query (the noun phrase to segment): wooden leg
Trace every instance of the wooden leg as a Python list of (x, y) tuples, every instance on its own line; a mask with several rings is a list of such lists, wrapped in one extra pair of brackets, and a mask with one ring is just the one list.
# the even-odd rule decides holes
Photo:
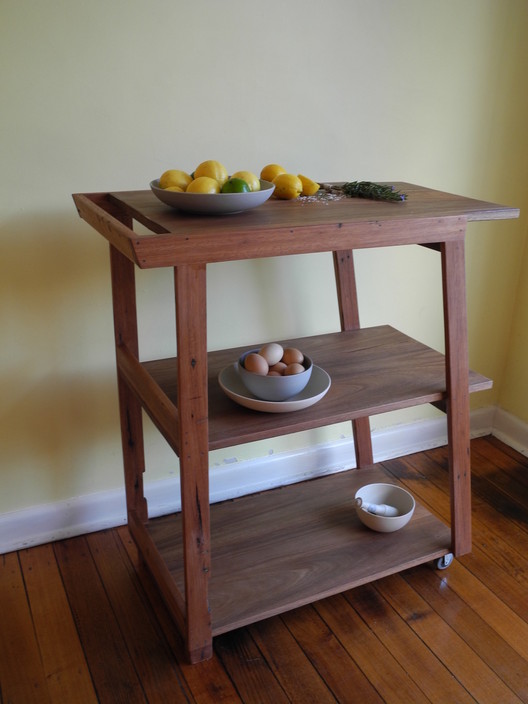
[(447, 421), (451, 501), (452, 551), (456, 557), (471, 551), (471, 485), (470, 462), (469, 397), (469, 368), (468, 355), (464, 239), (443, 243), (442, 248), (442, 260), (446, 354), (447, 412)]
[(182, 508), (187, 640), (188, 657), (192, 663), (212, 657), (212, 635), (208, 599), (208, 586), (210, 571), (210, 531), (209, 508), (208, 412), (206, 313), (206, 265), (176, 267), (175, 272), (176, 319), (178, 349), (178, 409), (180, 440), (180, 468)]
[[(133, 510), (141, 521), (147, 521), (148, 511), (143, 489), (143, 476), (145, 468), (142, 415), (141, 404), (121, 376), (118, 363), (117, 372), (122, 444), (127, 511), (128, 517)], [(133, 355), (138, 356), (138, 343), (135, 280), (134, 264), (116, 249), (110, 246), (115, 343), (116, 347), (125, 345)]]
[(373, 463), (373, 455), (370, 424), (368, 417), (364, 417), (353, 420), (352, 423), (356, 461), (356, 466), (359, 468), (363, 468), (367, 467)]
[[(353, 250), (333, 251), (337, 291), (341, 325), (341, 330), (354, 330), (360, 328), (360, 324), (353, 254)], [(352, 420), (352, 425), (357, 468), (373, 464), (373, 455), (369, 417)]]

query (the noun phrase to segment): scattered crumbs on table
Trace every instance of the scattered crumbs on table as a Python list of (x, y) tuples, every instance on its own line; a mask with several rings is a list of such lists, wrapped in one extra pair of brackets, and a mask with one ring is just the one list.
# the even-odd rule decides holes
[(313, 203), (317, 202), (326, 205), (330, 202), (335, 201), (339, 201), (347, 197), (343, 194), (326, 192), (324, 191), (320, 191), (312, 196), (302, 196), (299, 198), (299, 202), (304, 205), (308, 203)]

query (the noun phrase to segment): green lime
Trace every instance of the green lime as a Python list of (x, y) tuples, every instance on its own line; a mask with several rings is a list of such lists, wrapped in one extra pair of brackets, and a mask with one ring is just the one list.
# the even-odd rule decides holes
[(250, 188), (246, 181), (242, 179), (238, 178), (231, 178), (226, 181), (222, 187), (221, 193), (241, 193), (250, 192)]

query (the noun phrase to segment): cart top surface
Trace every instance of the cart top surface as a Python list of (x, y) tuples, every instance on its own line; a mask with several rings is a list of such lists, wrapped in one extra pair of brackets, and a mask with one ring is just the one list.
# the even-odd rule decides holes
[(195, 215), (178, 211), (160, 202), (150, 190), (117, 192), (109, 194), (110, 198), (156, 232), (170, 232), (174, 233), (209, 230), (214, 227), (215, 231), (242, 229), (297, 226), (300, 222), (318, 224), (355, 221), (390, 220), (437, 217), (462, 216), (470, 220), (506, 219), (518, 216), (518, 209), (507, 206), (469, 198), (402, 182), (393, 182), (394, 187), (407, 195), (407, 200), (390, 202), (342, 196), (337, 199), (319, 198), (300, 198), (295, 200), (283, 201), (272, 198), (257, 208), (241, 213), (215, 216), (207, 215)]
[[(431, 244), (463, 237), (467, 221), (494, 220), (519, 217), (519, 209), (512, 207), (469, 198), (402, 182), (392, 182), (393, 187), (407, 195), (407, 200), (391, 202), (345, 197), (336, 199), (320, 198), (301, 198), (284, 201), (272, 198), (257, 208), (234, 214), (214, 215), (196, 215), (179, 211), (160, 202), (150, 190), (73, 195), (81, 217), (142, 268), (243, 259), (291, 254), (407, 244)], [(133, 220), (141, 223), (147, 230), (134, 232), (129, 224)]]

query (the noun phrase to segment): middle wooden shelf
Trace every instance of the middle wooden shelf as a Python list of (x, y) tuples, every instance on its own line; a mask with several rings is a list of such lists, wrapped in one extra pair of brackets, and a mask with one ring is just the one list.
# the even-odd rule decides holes
[[(225, 395), (218, 382), (218, 375), (227, 365), (235, 363), (241, 353), (252, 345), (208, 353), (209, 400), (209, 450), (222, 448), (427, 403), (442, 405), (446, 397), (445, 356), (387, 325), (351, 331), (338, 332), (280, 341), (299, 348), (331, 376), (331, 386), (327, 394), (314, 406), (289, 413), (265, 413), (241, 407)], [(178, 453), (177, 420), (177, 357), (139, 363), (125, 348), (118, 348), (118, 368), (140, 399), (152, 419), (174, 450)], [(492, 380), (470, 371), (469, 392), (492, 388)]]

